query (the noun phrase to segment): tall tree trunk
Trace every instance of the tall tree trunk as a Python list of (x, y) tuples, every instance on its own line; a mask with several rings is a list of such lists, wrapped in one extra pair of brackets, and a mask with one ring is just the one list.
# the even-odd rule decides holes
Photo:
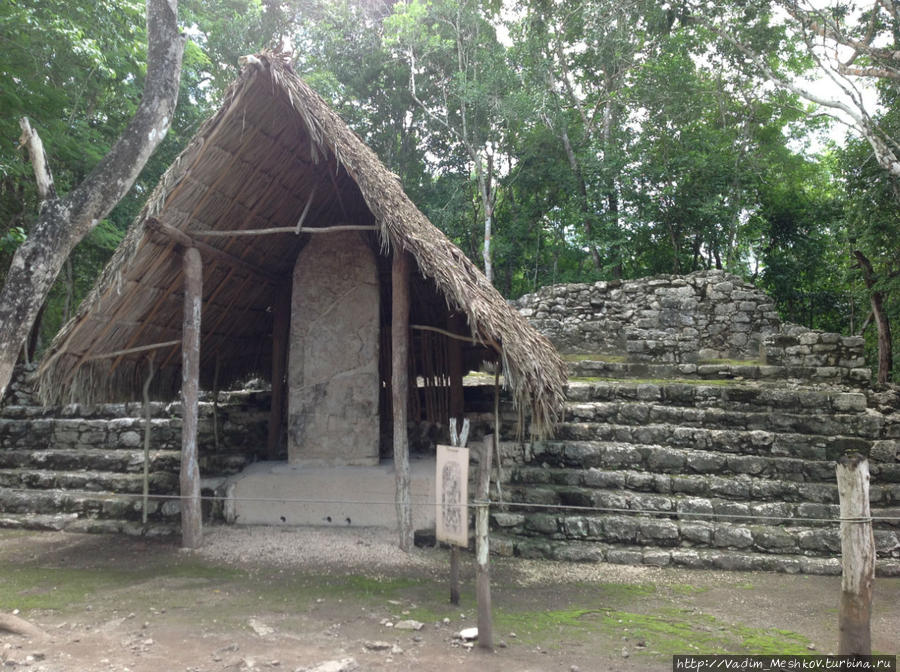
[(146, 80), (141, 102), (134, 117), (118, 140), (82, 183), (61, 198), (56, 195), (50, 170), (39, 138), (26, 119), (21, 120), (23, 145), (27, 145), (34, 169), (41, 201), (40, 213), (26, 240), (16, 251), (0, 296), (0, 398), (5, 394), (19, 352), (63, 264), (71, 251), (110, 211), (129, 190), (149, 157), (168, 131), (175, 110), (185, 39), (177, 26), (177, 0), (147, 0), (148, 59)]
[(598, 251), (592, 240), (593, 232), (593, 219), (590, 209), (586, 183), (577, 157), (571, 144), (567, 129), (563, 125), (560, 135), (570, 167), (576, 179), (579, 207), (582, 213), (582, 221), (585, 237), (595, 270), (600, 270), (602, 266), (602, 261)]
[(878, 281), (870, 261), (860, 250), (855, 250), (853, 253), (863, 274), (864, 281), (870, 292), (870, 302), (878, 333), (878, 365), (877, 382), (886, 383), (890, 381), (892, 366), (892, 337), (889, 319), (884, 307), (884, 295), (882, 291), (873, 289)]

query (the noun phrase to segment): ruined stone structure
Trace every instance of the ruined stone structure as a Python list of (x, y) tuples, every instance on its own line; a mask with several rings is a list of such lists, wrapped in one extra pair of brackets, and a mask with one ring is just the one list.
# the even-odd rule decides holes
[(546, 287), (513, 303), (532, 324), (552, 340), (560, 352), (568, 354), (610, 354), (618, 361), (671, 366), (660, 370), (678, 374), (703, 373), (702, 364), (715, 365), (721, 359), (750, 360), (757, 369), (752, 376), (773, 379), (796, 378), (866, 384), (870, 377), (863, 355), (864, 339), (812, 331), (798, 325), (782, 324), (769, 297), (742, 279), (719, 271), (706, 271), (684, 276), (664, 276), (616, 283), (572, 284)]
[[(114, 532), (154, 536), (178, 533), (179, 527), (178, 475), (181, 455), (181, 403), (152, 402), (148, 524), (142, 524), (143, 441), (145, 425), (142, 404), (136, 402), (43, 408), (33, 403), (8, 403), (30, 401), (27, 382), (18, 380), (19, 395), (0, 408), (0, 526), (92, 532)], [(271, 394), (261, 389), (222, 393), (218, 405), (208, 396), (201, 402), (198, 441), (204, 495), (223, 494), (221, 487), (228, 475), (240, 472), (248, 463), (264, 457)], [(222, 517), (221, 504), (206, 504), (206, 515)]]
[[(763, 294), (734, 277), (716, 272), (622, 283), (549, 287), (516, 303), (571, 356), (566, 415), (552, 440), (529, 443), (515, 440), (516, 410), (503, 401), (502, 486), (491, 498), (529, 505), (492, 509), (492, 549), (505, 555), (672, 566), (839, 574), (838, 500), (834, 459), (847, 450), (870, 455), (872, 515), (888, 519), (875, 524), (879, 574), (900, 576), (900, 394), (895, 388), (872, 388), (862, 361), (862, 340), (780, 323)], [(151, 526), (143, 526), (133, 493), (140, 493), (142, 422), (139, 403), (41, 409), (29, 404), (28, 383), (18, 380), (0, 415), (0, 524), (158, 534), (177, 530), (178, 501), (151, 501)], [(205, 494), (224, 493), (227, 478), (264, 453), (269, 392), (258, 390), (223, 394), (219, 405), (216, 447), (211, 398), (201, 403), (200, 458)], [(177, 492), (180, 422), (179, 404), (152, 404), (151, 490), (160, 494)], [(466, 387), (467, 407), (484, 409), (484, 417), (471, 413), (473, 442), (492, 429), (490, 388)], [(749, 325), (745, 341), (728, 336), (732, 324)], [(207, 512), (222, 519), (227, 510)]]
[(766, 295), (734, 276), (712, 270), (683, 277), (667, 276), (635, 281), (547, 287), (516, 302), (520, 310), (570, 358), (567, 415), (554, 440), (527, 445), (507, 444), (506, 497), (536, 506), (494, 512), (496, 550), (521, 556), (695, 567), (839, 573), (838, 495), (835, 480), (835, 458), (849, 450), (870, 455), (872, 516), (887, 518), (874, 526), (880, 573), (900, 575), (900, 412), (900, 396), (894, 388), (872, 390), (863, 356), (863, 340), (781, 323)]

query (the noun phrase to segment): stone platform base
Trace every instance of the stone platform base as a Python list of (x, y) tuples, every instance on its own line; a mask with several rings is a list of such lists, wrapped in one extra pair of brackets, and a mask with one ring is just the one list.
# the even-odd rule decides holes
[[(224, 487), (227, 497), (225, 508), (225, 521), (237, 524), (351, 526), (397, 528), (395, 500), (395, 474), (393, 461), (387, 461), (375, 466), (329, 466), (294, 464), (264, 461), (252, 464), (239, 474), (229, 478)], [(423, 458), (410, 461), (411, 497), (414, 529), (433, 528), (435, 523), (435, 458)]]

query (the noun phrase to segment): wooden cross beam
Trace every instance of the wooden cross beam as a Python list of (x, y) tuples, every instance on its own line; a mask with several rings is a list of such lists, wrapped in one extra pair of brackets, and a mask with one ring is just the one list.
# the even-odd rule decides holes
[(225, 251), (198, 240), (189, 234), (170, 225), (165, 224), (154, 218), (148, 218), (145, 223), (146, 227), (152, 231), (165, 236), (186, 248), (195, 248), (203, 254), (227, 265), (244, 270), (248, 272), (264, 278), (274, 283), (280, 282), (281, 278), (267, 270), (246, 261)]

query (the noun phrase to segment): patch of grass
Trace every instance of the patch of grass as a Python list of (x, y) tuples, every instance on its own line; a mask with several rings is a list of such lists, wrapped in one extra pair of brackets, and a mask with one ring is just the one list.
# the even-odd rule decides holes
[(334, 585), (329, 585), (329, 590), (335, 590), (340, 593), (361, 597), (394, 598), (398, 596), (404, 591), (421, 586), (424, 582), (418, 579), (398, 577), (388, 578), (376, 578), (365, 576), (349, 575), (337, 579)]
[(90, 602), (98, 592), (119, 589), (133, 581), (134, 576), (132, 572), (115, 571), (109, 570), (24, 567), (5, 567), (0, 577), (0, 609), (6, 610), (17, 609), (24, 611), (35, 609), (60, 610)]
[(799, 634), (784, 630), (755, 628), (739, 625), (724, 624), (713, 617), (685, 610), (669, 608), (650, 615), (618, 611), (605, 614), (600, 626), (608, 632), (621, 634), (627, 630), (626, 636), (633, 642), (644, 641), (648, 653), (657, 653), (668, 656), (680, 653), (718, 654), (725, 653), (758, 654), (797, 654), (808, 653), (809, 640)]
[(676, 595), (693, 595), (706, 592), (711, 589), (707, 587), (696, 586), (688, 584), (675, 584), (667, 586), (667, 590)]
[[(547, 648), (558, 648), (570, 643), (602, 638), (608, 641), (611, 647), (623, 644), (634, 653), (663, 658), (685, 653), (708, 654), (734, 653), (739, 654), (795, 654), (808, 653), (809, 639), (788, 630), (754, 628), (724, 623), (710, 616), (687, 610), (668, 608), (656, 609), (653, 614), (644, 614), (622, 609), (580, 607), (572, 609), (537, 611), (514, 611), (502, 609), (495, 610), (495, 630), (499, 637), (515, 631), (518, 640), (526, 645)], [(694, 586), (684, 586), (687, 592), (695, 592)], [(643, 646), (635, 646), (642, 641)]]
[(579, 609), (525, 612), (514, 612), (496, 608), (494, 615), (494, 628), (496, 633), (515, 633), (518, 640), (527, 645), (539, 645), (545, 648), (561, 648), (565, 641), (583, 641), (593, 636), (603, 612), (593, 609)]

